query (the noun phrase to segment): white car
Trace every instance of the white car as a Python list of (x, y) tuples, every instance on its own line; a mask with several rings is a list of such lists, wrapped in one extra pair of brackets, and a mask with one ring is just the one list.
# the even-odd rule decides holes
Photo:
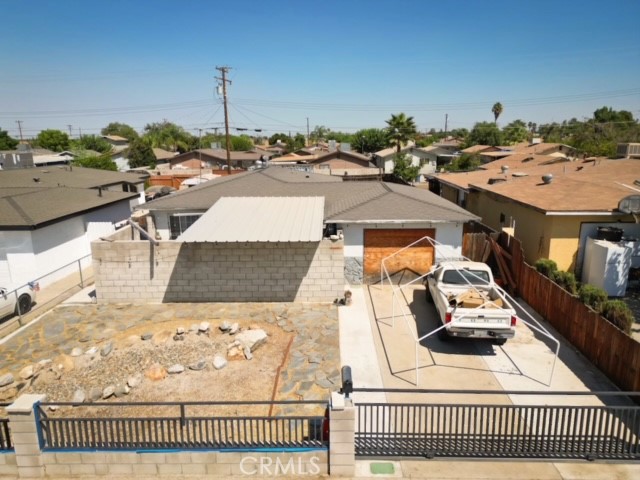
[(8, 286), (6, 287), (0, 286), (0, 318), (13, 314), (24, 314), (30, 311), (36, 298), (36, 291), (39, 290), (39, 286), (33, 283), (26, 286), (21, 287), (16, 290), (15, 287)]

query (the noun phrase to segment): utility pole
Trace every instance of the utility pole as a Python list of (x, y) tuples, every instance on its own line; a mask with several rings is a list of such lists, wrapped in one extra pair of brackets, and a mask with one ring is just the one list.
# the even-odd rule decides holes
[(80, 126), (79, 129), (79, 138), (82, 138), (82, 131)]
[(23, 143), (22, 125), (23, 121), (20, 120), (16, 120), (16, 124), (17, 123), (19, 128), (20, 142)]
[(67, 124), (67, 125), (69, 132), (69, 136), (71, 139), (72, 135), (72, 126), (71, 124)]
[(230, 68), (226, 66), (222, 66), (215, 69), (221, 72), (221, 77), (214, 77), (222, 83), (223, 95), (224, 108), (225, 124), (226, 146), (227, 168), (227, 174), (231, 175), (230, 146), (229, 121), (228, 120), (227, 95), (227, 83), (231, 84), (232, 82), (226, 78), (226, 76)]
[(448, 114), (445, 114), (445, 126), (444, 130), (445, 136), (446, 137), (448, 126)]
[(199, 150), (198, 148), (199, 154), (199, 181), (198, 186), (202, 181), (202, 170), (201, 151), (202, 150), (201, 141), (203, 128), (198, 128), (199, 134)]
[(310, 144), (310, 138), (309, 121), (309, 117), (306, 117), (307, 129), (307, 146), (311, 145)]

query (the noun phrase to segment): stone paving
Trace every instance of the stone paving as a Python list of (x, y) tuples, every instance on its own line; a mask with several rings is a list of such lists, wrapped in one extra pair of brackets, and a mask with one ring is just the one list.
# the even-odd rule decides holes
[[(78, 305), (60, 306), (47, 313), (39, 320), (0, 344), (0, 376), (11, 372), (16, 379), (22, 368), (46, 359), (53, 359), (64, 353), (68, 355), (75, 346), (85, 349), (96, 343), (110, 339), (131, 328), (147, 325), (155, 327), (163, 322), (184, 319), (186, 323), (208, 321), (215, 325), (224, 320), (249, 319), (253, 322), (275, 324), (283, 330), (295, 334), (287, 359), (280, 374), (276, 399), (283, 400), (327, 400), (331, 392), (339, 388), (340, 378), (340, 364), (338, 318), (338, 311), (335, 306), (322, 304), (246, 303), (213, 304), (199, 303), (195, 304), (97, 305)], [(269, 399), (271, 391), (265, 394), (265, 400)]]

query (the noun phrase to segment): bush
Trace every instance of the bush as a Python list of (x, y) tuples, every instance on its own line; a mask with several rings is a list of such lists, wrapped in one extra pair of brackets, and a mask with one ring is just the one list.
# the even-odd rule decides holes
[(570, 272), (560, 271), (552, 271), (550, 277), (554, 282), (573, 295), (577, 295), (578, 289), (577, 282), (574, 274)]
[(608, 300), (603, 303), (601, 308), (602, 314), (605, 318), (627, 334), (631, 334), (631, 328), (635, 320), (632, 312), (623, 300)]
[(552, 278), (552, 274), (558, 270), (556, 262), (552, 260), (543, 258), (537, 260), (534, 265), (534, 266), (538, 272), (548, 277), (548, 278)]
[(595, 310), (601, 312), (602, 305), (608, 298), (606, 291), (601, 288), (588, 284), (583, 284), (580, 288), (578, 293), (581, 301)]

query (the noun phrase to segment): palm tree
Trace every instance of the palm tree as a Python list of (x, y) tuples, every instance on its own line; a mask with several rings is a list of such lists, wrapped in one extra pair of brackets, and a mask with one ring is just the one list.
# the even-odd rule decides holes
[(415, 137), (417, 133), (417, 127), (412, 117), (407, 117), (403, 112), (396, 115), (392, 114), (390, 119), (385, 121), (388, 125), (387, 129), (391, 145), (396, 146), (398, 154), (401, 151), (402, 145)]
[(503, 111), (503, 107), (501, 103), (500, 102), (496, 102), (493, 106), (491, 111), (494, 115), (494, 123), (498, 124), (497, 123), (497, 120)]

